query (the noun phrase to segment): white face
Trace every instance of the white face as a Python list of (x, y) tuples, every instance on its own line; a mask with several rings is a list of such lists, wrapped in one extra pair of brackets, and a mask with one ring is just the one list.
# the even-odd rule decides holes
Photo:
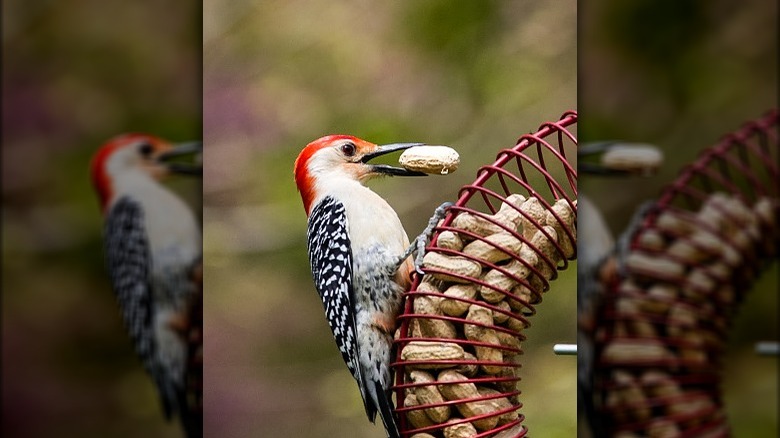
[[(310, 193), (309, 205), (315, 205), (324, 194), (331, 194), (343, 192), (348, 193), (355, 190), (369, 190), (362, 184), (371, 176), (371, 166), (361, 163), (360, 158), (364, 155), (357, 152), (358, 148), (349, 139), (340, 139), (330, 143), (316, 151), (307, 161), (306, 168), (313, 189)], [(304, 195), (305, 203), (308, 199)]]
[(156, 162), (155, 158), (161, 151), (161, 147), (149, 141), (138, 139), (116, 150), (106, 162), (106, 169), (109, 174), (117, 176), (130, 171), (143, 171), (156, 179), (162, 176), (166, 173), (165, 167)]
[(340, 140), (335, 142), (330, 146), (319, 150), (312, 158), (309, 163), (308, 169), (310, 173), (315, 179), (319, 179), (331, 174), (331, 177), (340, 175), (349, 177), (362, 182), (375, 175), (371, 166), (361, 162), (361, 158), (367, 153), (372, 150), (365, 150), (374, 145), (356, 145), (353, 141), (347, 140)]

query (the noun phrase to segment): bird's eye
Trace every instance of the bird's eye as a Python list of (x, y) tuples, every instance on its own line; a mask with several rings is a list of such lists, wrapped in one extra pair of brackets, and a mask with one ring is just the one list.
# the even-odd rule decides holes
[(348, 157), (354, 156), (356, 152), (356, 147), (353, 143), (349, 142), (350, 143), (346, 143), (341, 146), (341, 150), (344, 155)]
[(153, 145), (149, 143), (144, 143), (139, 146), (139, 151), (142, 156), (147, 157), (148, 157), (153, 153), (154, 149)]

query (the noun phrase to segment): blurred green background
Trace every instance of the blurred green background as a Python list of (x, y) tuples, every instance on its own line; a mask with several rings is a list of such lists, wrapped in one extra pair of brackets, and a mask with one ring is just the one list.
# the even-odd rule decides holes
[[(131, 131), (149, 132), (176, 142), (201, 138), (200, 58), (201, 8), (199, 3), (180, 0), (126, 2), (97, 0), (77, 0), (65, 2), (11, 0), (2, 2), (2, 367), (2, 437), (179, 437), (179, 427), (164, 421), (156, 390), (143, 370), (126, 335), (103, 265), (100, 211), (88, 177), (91, 156), (103, 142), (120, 133)], [(173, 181), (174, 188), (197, 206), (201, 190), (199, 181)]]
[[(397, 210), (409, 235), (420, 233), (436, 205), (455, 198), (461, 185), (472, 182), (479, 166), (491, 163), (500, 149), (513, 146), (518, 137), (576, 107), (576, 2), (508, 1), (442, 1), (396, 2), (271, 0), (271, 1), (206, 1), (204, 13), (204, 138), (207, 144), (204, 186), (205, 316), (205, 435), (215, 436), (385, 437), (382, 427), (367, 422), (357, 387), (337, 351), (312, 282), (306, 252), (306, 217), (291, 174), (294, 160), (305, 144), (325, 134), (349, 133), (376, 143), (415, 141), (453, 146), (461, 153), (461, 169), (446, 177), (431, 176), (423, 179), (383, 179), (369, 184)], [(540, 437), (571, 437), (576, 433), (575, 359), (552, 355), (552, 343), (575, 341), (575, 269), (570, 269), (545, 298), (529, 331), (521, 369), (525, 424)]]
[[(579, 2), (579, 107), (582, 117), (579, 126), (581, 143), (614, 139), (654, 144), (664, 151), (665, 163), (656, 175), (649, 178), (614, 179), (580, 176), (580, 192), (590, 196), (602, 209), (613, 233), (623, 230), (637, 206), (656, 197), (665, 183), (672, 181), (684, 165), (689, 163), (705, 148), (715, 144), (723, 135), (736, 130), (745, 122), (762, 116), (778, 104), (778, 3), (758, 0), (735, 2), (720, 0), (644, 0), (629, 2), (609, 0)], [(759, 357), (753, 353), (754, 342), (778, 339), (778, 264), (775, 260), (755, 285), (735, 319), (723, 376), (727, 411), (735, 436), (778, 436), (778, 358)]]
[[(637, 203), (654, 197), (701, 149), (777, 104), (777, 4), (758, 0), (744, 2), (660, 0), (584, 2), (498, 1), (338, 2), (291, 0), (185, 2), (181, 0), (123, 2), (88, 0), (64, 2), (11, 0), (2, 2), (2, 195), (2, 348), (3, 436), (180, 436), (178, 428), (163, 421), (155, 391), (139, 364), (126, 337), (103, 268), (99, 210), (88, 180), (88, 159), (103, 141), (123, 131), (140, 130), (178, 141), (201, 136), (201, 90), (206, 167), (203, 191), (206, 263), (205, 436), (334, 436), (383, 437), (381, 427), (367, 423), (356, 387), (335, 348), (310, 277), (305, 247), (305, 216), (292, 179), (292, 163), (303, 145), (326, 133), (350, 133), (374, 142), (416, 141), (453, 146), (461, 152), (461, 168), (450, 176), (376, 181), (370, 185), (396, 208), (410, 236), (419, 233), (435, 205), (456, 198), (458, 189), (520, 135), (576, 106), (579, 65), (580, 141), (618, 139), (654, 143), (666, 151), (666, 166), (653, 178), (621, 182), (621, 190), (611, 189), (608, 182), (580, 178), (581, 190), (591, 194), (604, 209), (613, 231), (621, 230)], [(532, 320), (521, 372), (525, 423), (537, 437), (575, 436), (575, 360), (550, 353), (553, 342), (574, 342), (575, 265), (558, 280)], [(725, 383), (736, 436), (777, 435), (777, 359), (757, 358), (750, 351), (755, 340), (777, 339), (777, 262), (758, 283), (736, 320)], [(173, 188), (198, 205), (200, 186), (191, 181), (172, 181)]]

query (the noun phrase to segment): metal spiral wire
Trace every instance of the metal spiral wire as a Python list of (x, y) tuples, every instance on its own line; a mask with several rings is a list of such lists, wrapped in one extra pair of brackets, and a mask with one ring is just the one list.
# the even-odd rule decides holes
[[(577, 173), (576, 168), (576, 112), (568, 111), (557, 121), (542, 124), (536, 132), (521, 136), (514, 147), (501, 150), (492, 164), (481, 167), (474, 182), (461, 188), (457, 201), (437, 228), (425, 255), (475, 268), (469, 272), (428, 263), (423, 267), (424, 276), (415, 276), (412, 288), (406, 293), (400, 328), (396, 336), (397, 357), (395, 362), (397, 410), (402, 435), (443, 436), (446, 427), (451, 436), (460, 433), (478, 437), (521, 437), (527, 435), (518, 385), (522, 341), (526, 339), (522, 331), (529, 326), (544, 293), (550, 289), (550, 283), (576, 256)], [(439, 244), (444, 232), (463, 241), (464, 247)], [(491, 231), (486, 232), (464, 226), (460, 216), (468, 217)], [(498, 257), (479, 257), (468, 249), (476, 246)], [(452, 287), (476, 291), (473, 296), (452, 295)], [(442, 311), (439, 307), (445, 300), (459, 310)], [(419, 348), (421, 357), (411, 355), (414, 348)], [(498, 286), (491, 278), (499, 278), (504, 286)], [(511, 216), (515, 222), (500, 219)]]
[(595, 334), (597, 362), (594, 373), (595, 401), (600, 411), (600, 423), (611, 436), (728, 436), (730, 432), (721, 394), (722, 358), (734, 314), (759, 273), (778, 253), (780, 198), (780, 149), (778, 138), (778, 111), (774, 110), (757, 120), (748, 123), (705, 151), (664, 189), (658, 201), (649, 209), (632, 238), (626, 259), (618, 262), (624, 267), (604, 298), (598, 317), (599, 326)]

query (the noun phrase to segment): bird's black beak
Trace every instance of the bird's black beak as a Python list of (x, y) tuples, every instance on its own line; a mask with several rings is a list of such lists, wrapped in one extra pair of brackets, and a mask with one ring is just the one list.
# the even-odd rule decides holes
[[(656, 146), (640, 143), (632, 143), (620, 141), (603, 141), (585, 144), (578, 148), (578, 170), (582, 173), (604, 176), (648, 176), (653, 174), (657, 171), (662, 159), (662, 154)], [(630, 163), (625, 162), (625, 157), (622, 163), (610, 162), (605, 159), (606, 155), (615, 152), (625, 156), (627, 152), (634, 156)]]
[[(202, 142), (197, 141), (175, 144), (173, 148), (159, 155), (157, 160), (163, 164), (170, 172), (175, 173), (194, 176), (202, 176), (202, 165), (200, 162), (202, 150)], [(172, 161), (178, 158), (190, 155), (195, 155), (194, 162)]]
[[(407, 149), (412, 147), (425, 145), (422, 143), (393, 143), (395, 144), (390, 144), (378, 146), (377, 150), (362, 157), (361, 162), (366, 163), (373, 158), (397, 151)], [(381, 164), (371, 165), (372, 170), (377, 173), (395, 176), (427, 176), (427, 174), (421, 172), (404, 169), (404, 168)]]

